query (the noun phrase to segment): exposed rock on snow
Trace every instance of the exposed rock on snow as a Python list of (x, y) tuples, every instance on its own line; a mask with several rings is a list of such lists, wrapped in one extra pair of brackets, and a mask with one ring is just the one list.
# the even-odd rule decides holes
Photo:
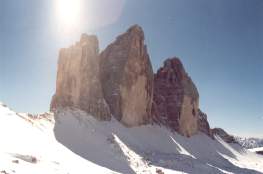
[(160, 68), (154, 76), (154, 97), (153, 114), (156, 120), (170, 127), (174, 130), (186, 136), (191, 136), (198, 132), (198, 123), (199, 95), (196, 87), (189, 76), (185, 71), (183, 66), (180, 60), (176, 57), (174, 58), (168, 59), (164, 62), (164, 66)]
[(230, 135), (225, 131), (221, 128), (213, 128), (211, 131), (213, 135), (217, 135), (222, 138), (225, 142), (230, 143), (237, 143), (234, 137), (235, 136)]
[(258, 147), (260, 148), (256, 148), (248, 149), (249, 151), (254, 152), (258, 154), (263, 155), (263, 147)]
[(108, 106), (104, 99), (100, 80), (99, 71), (99, 50), (98, 41), (96, 36), (83, 34), (79, 42), (72, 46), (68, 48), (64, 48), (60, 50), (58, 65), (57, 79), (56, 86), (56, 92), (52, 99), (51, 106), (51, 110), (55, 110), (61, 107), (75, 107), (85, 111), (91, 114), (97, 118), (101, 120), (110, 120), (110, 111)]
[(258, 151), (255, 153), (262, 155), (263, 155), (263, 151)]
[(142, 29), (139, 25), (134, 25), (128, 29), (125, 33), (121, 35), (101, 53), (101, 80), (103, 87), (104, 96), (108, 104), (109, 104), (112, 115), (118, 120), (128, 126), (137, 126), (142, 124), (149, 123), (151, 111), (153, 90), (153, 72), (146, 46), (144, 43), (144, 34)]

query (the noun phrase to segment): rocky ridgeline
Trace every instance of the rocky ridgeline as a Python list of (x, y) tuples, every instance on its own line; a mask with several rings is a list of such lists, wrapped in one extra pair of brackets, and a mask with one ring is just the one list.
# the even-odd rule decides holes
[(222, 138), (225, 142), (230, 143), (237, 143), (237, 142), (234, 137), (235, 136), (230, 135), (225, 131), (221, 128), (214, 128), (211, 130), (212, 134), (212, 135), (216, 135)]
[(139, 25), (134, 25), (121, 35), (103, 51), (99, 54), (99, 46), (97, 36), (83, 34), (79, 42), (68, 48), (64, 48), (60, 50), (58, 65), (56, 88), (56, 92), (52, 99), (51, 106), (51, 111), (66, 107), (74, 107), (85, 111), (100, 120), (110, 120), (112, 116), (125, 125), (130, 127), (153, 123), (163, 124), (185, 136), (191, 136), (201, 131), (208, 135), (212, 135), (206, 115), (199, 108), (199, 95), (196, 87), (186, 72), (181, 62), (177, 57), (165, 60), (164, 65), (154, 75), (152, 67), (144, 40), (144, 34), (142, 29)]

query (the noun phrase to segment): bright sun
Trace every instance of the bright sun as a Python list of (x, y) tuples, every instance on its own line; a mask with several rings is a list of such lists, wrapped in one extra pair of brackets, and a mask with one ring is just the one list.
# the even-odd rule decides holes
[(55, 0), (55, 8), (56, 16), (58, 24), (62, 29), (63, 27), (63, 31), (70, 32), (71, 32), (80, 28), (81, 22), (83, 15), (83, 9), (82, 9), (84, 5), (83, 2), (83, 0)]

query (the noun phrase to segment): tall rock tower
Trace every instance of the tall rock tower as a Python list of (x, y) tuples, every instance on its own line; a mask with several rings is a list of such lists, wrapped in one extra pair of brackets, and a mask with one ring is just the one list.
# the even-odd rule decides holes
[(56, 92), (52, 99), (51, 106), (51, 110), (55, 110), (61, 107), (75, 107), (85, 111), (90, 114), (101, 120), (110, 120), (110, 111), (108, 106), (103, 96), (102, 89), (99, 72), (99, 51), (98, 40), (96, 36), (83, 34), (79, 42), (72, 46), (68, 48), (64, 48), (60, 50), (57, 73)]
[(144, 34), (142, 29), (139, 25), (134, 25), (128, 29), (125, 33), (121, 35), (101, 53), (100, 58), (101, 56), (101, 81), (102, 83), (104, 96), (109, 106), (113, 116), (127, 126), (136, 126), (150, 122), (153, 90), (153, 72), (146, 46), (144, 43)]
[(163, 67), (160, 68), (157, 73), (154, 77), (154, 97), (153, 112), (153, 116), (155, 120), (162, 123), (166, 125), (185, 136), (190, 136), (194, 134), (198, 131), (199, 107), (199, 95), (196, 87), (186, 72), (181, 62), (178, 58), (172, 58), (166, 60)]

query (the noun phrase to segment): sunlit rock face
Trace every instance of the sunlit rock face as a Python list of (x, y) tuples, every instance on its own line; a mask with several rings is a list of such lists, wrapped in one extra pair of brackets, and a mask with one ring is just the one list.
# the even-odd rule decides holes
[(51, 106), (51, 110), (55, 110), (59, 108), (68, 107), (75, 107), (85, 111), (90, 114), (101, 120), (110, 120), (110, 111), (108, 106), (103, 96), (99, 73), (99, 51), (98, 40), (96, 36), (91, 36), (83, 34), (79, 42), (72, 46), (68, 48), (64, 48), (60, 50), (58, 65), (57, 77), (56, 88), (56, 92), (52, 99)]
[(144, 44), (144, 34), (142, 30), (138, 25), (134, 25), (121, 35), (101, 53), (100, 57), (101, 59), (100, 67), (101, 73), (101, 81), (102, 83), (104, 96), (109, 106), (113, 116), (127, 126), (136, 126), (147, 123), (149, 122), (150, 118), (152, 102), (153, 88), (153, 72), (146, 46)]
[(164, 66), (160, 68), (154, 76), (154, 100), (152, 112), (154, 120), (168, 126), (174, 130), (180, 133), (185, 136), (190, 136), (198, 132), (198, 117), (199, 99), (199, 95), (196, 87), (186, 72), (180, 60), (176, 57), (174, 58), (168, 59), (164, 62)]

